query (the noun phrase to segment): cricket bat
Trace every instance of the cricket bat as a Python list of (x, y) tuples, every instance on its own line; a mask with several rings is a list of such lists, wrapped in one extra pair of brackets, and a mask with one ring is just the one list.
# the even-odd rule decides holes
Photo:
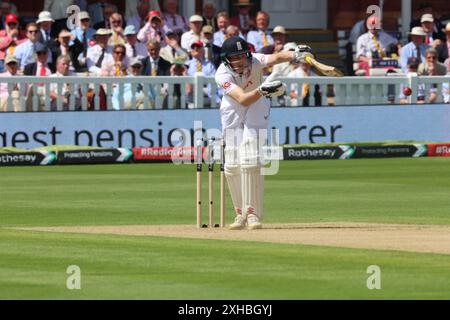
[(338, 69), (335, 67), (326, 65), (319, 62), (312, 57), (308, 56), (307, 55), (306, 60), (313, 68), (316, 72), (317, 73), (322, 76), (335, 77), (342, 77), (344, 76), (343, 72)]

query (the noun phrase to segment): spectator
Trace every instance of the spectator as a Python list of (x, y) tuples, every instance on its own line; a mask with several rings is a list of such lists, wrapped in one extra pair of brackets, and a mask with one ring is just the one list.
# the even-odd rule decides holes
[(52, 32), (51, 37), (56, 38), (61, 30), (67, 27), (67, 20), (68, 16), (67, 14), (67, 10), (70, 6), (75, 4), (73, 0), (45, 0), (44, 5), (43, 11), (51, 12), (51, 17), (55, 18), (53, 29), (52, 27)]
[[(17, 82), (13, 87), (11, 92), (7, 83), (0, 83), (0, 112), (8, 112), (8, 97), (11, 96), (12, 100), (13, 112), (20, 112), (20, 86)], [(6, 72), (0, 73), (0, 77), (13, 77), (18, 75), (18, 61), (13, 55), (9, 55), (5, 58)]]
[(165, 40), (165, 30), (163, 26), (163, 21), (160, 12), (156, 10), (152, 10), (148, 16), (147, 22), (144, 27), (140, 30), (137, 37), (139, 41), (147, 44), (149, 40), (154, 39), (161, 43), (162, 47), (166, 45)]
[[(211, 62), (205, 59), (205, 51), (203, 41), (197, 40), (191, 44), (191, 49), (192, 59), (187, 63), (188, 67), (188, 71), (187, 72), (188, 76), (195, 76), (196, 74), (200, 74), (204, 76), (214, 76), (216, 72), (216, 68), (214, 66)], [(205, 106), (211, 105), (212, 93), (212, 89), (210, 84), (204, 90), (204, 95), (206, 99)], [(192, 105), (194, 101), (194, 89), (192, 85), (188, 84), (186, 87), (188, 99), (189, 103)]]
[(134, 25), (128, 25), (125, 29), (124, 34), (126, 39), (126, 43), (125, 45), (128, 59), (139, 57), (141, 58), (141, 59), (147, 56), (148, 54), (146, 46), (142, 43), (138, 41), (137, 36), (137, 32)]
[(46, 11), (42, 11), (39, 15), (38, 19), (36, 22), (40, 29), (40, 34), (39, 41), (51, 49), (56, 45), (56, 43), (52, 35), (52, 27), (55, 20), (53, 20), (50, 12)]
[(263, 11), (259, 11), (256, 16), (256, 30), (248, 32), (247, 41), (252, 44), (255, 48), (257, 52), (262, 52), (263, 48), (274, 44), (274, 40), (268, 31), (270, 20), (269, 14)]
[[(133, 25), (137, 31), (143, 28), (147, 22), (148, 18), (148, 14), (152, 9), (155, 10), (160, 11), (158, 1), (154, 0), (135, 0), (131, 1), (127, 1), (127, 7), (126, 20), (128, 25)], [(133, 11), (132, 9), (136, 3), (136, 7)]]
[(234, 25), (231, 25), (227, 27), (226, 32), (224, 39), (224, 41), (225, 41), (230, 38), (236, 36), (240, 36), (240, 31), (238, 27)]
[[(122, 95), (118, 87), (114, 88), (113, 93), (112, 102), (114, 110), (118, 110), (125, 109), (125, 110), (136, 109), (140, 110), (144, 109), (144, 99), (145, 97), (142, 84), (137, 84), (133, 93), (133, 85), (130, 83), (125, 83), (123, 87), (123, 91)], [(132, 58), (130, 62), (130, 68), (127, 77), (136, 77), (141, 75), (142, 69), (142, 61), (138, 58)], [(121, 109), (121, 102), (120, 97), (123, 96), (124, 105)], [(135, 102), (133, 105), (133, 96), (135, 98)]]
[(376, 60), (381, 59), (388, 57), (389, 51), (392, 46), (398, 45), (398, 41), (394, 38), (385, 32), (381, 30), (381, 21), (374, 17), (368, 20), (368, 32), (359, 37), (357, 43), (357, 55), (359, 62), (359, 68), (365, 71), (366, 76), (370, 75), (370, 69), (372, 60)]
[(250, 12), (252, 8), (253, 4), (250, 0), (239, 0), (234, 4), (238, 9), (238, 15), (230, 19), (231, 24), (237, 26), (242, 32), (244, 36), (248, 36), (247, 35), (249, 31), (254, 29), (255, 25), (255, 18), (250, 16)]
[[(187, 66), (185, 65), (186, 61), (187, 60), (174, 60), (172, 66), (170, 70), (170, 75), (174, 77), (185, 76), (187, 76)], [(181, 90), (181, 86), (180, 84), (176, 84), (174, 85), (173, 98), (174, 98), (173, 103), (173, 108), (176, 109), (180, 109), (181, 107), (181, 98), (182, 94)], [(185, 106), (182, 107), (185, 108)]]
[(136, 30), (140, 30), (145, 24), (147, 15), (150, 10), (156, 10), (161, 11), (158, 0), (127, 0), (126, 5), (125, 20), (127, 21), (127, 25), (135, 25)]
[(442, 31), (441, 29), (437, 30), (434, 21), (435, 21), (433, 15), (429, 14), (424, 14), (421, 19), (422, 27), (426, 35), (425, 39), (425, 43), (435, 48), (441, 44), (442, 44), (442, 41), (445, 41), (445, 36)]
[[(445, 76), (447, 73), (447, 69), (445, 65), (438, 62), (438, 55), (437, 51), (433, 48), (429, 48), (426, 52), (426, 61), (420, 64), (418, 70), (419, 76)], [(429, 103), (436, 103), (438, 98), (437, 84), (432, 84), (429, 94)]]
[(4, 72), (4, 61), (6, 56), (15, 54), (16, 47), (27, 40), (25, 32), (19, 30), (19, 21), (18, 17), (14, 14), (9, 14), (5, 17), (6, 29), (0, 31), (0, 72)]
[[(420, 63), (417, 57), (409, 57), (407, 63), (407, 73), (408, 75), (413, 74), (417, 75)], [(418, 90), (418, 96), (417, 103), (419, 104), (423, 104), (425, 95), (424, 93), (424, 89), (423, 85), (419, 85)], [(401, 86), (400, 103), (401, 104), (408, 104), (409, 100), (407, 96), (405, 96), (403, 92), (404, 86)]]
[(214, 44), (220, 48), (225, 40), (226, 30), (230, 24), (230, 20), (228, 12), (224, 11), (222, 11), (218, 13), (217, 18), (217, 25), (218, 31), (214, 33)]
[(205, 59), (213, 63), (216, 69), (220, 66), (221, 62), (221, 47), (219, 47), (213, 44), (214, 36), (213, 31), (214, 33), (213, 27), (209, 25), (205, 25), (202, 29), (201, 37), (201, 41), (204, 43), (205, 47)]
[(78, 59), (77, 53), (80, 52), (80, 48), (81, 44), (78, 40), (76, 43), (72, 41), (73, 37), (72, 33), (67, 30), (63, 29), (60, 33), (58, 37), (58, 41), (56, 45), (51, 49), (53, 58), (52, 67), (56, 69), (57, 67), (57, 62), (60, 56), (66, 56), (70, 58), (69, 69), (71, 72), (75, 72), (75, 66)]
[(414, 27), (420, 27), (422, 26), (422, 22), (421, 22), (423, 15), (428, 14), (434, 16), (435, 30), (436, 31), (440, 30), (444, 27), (443, 26), (440, 20), (436, 18), (433, 8), (431, 3), (427, 2), (424, 2), (419, 4), (418, 19), (413, 20), (411, 23), (411, 29)]
[(192, 43), (196, 42), (196, 41), (200, 40), (202, 27), (203, 19), (201, 16), (197, 15), (192, 15), (189, 20), (190, 24), (190, 30), (186, 32), (182, 35), (181, 42), (181, 47), (187, 51), (188, 52), (190, 52)]
[[(28, 40), (24, 42), (17, 46), (14, 54), (17, 60), (20, 61), (20, 70), (24, 70), (25, 66), (32, 63), (36, 62), (36, 49), (40, 43), (38, 42), (40, 34), (37, 23), (29, 23), (26, 28)], [(47, 56), (48, 60), (47, 62), (51, 64), (52, 58), (49, 48), (48, 50), (49, 51)], [(40, 48), (44, 46), (39, 46)]]
[(171, 63), (160, 56), (161, 45), (157, 40), (153, 39), (147, 43), (148, 56), (142, 61), (143, 63), (142, 75), (147, 76), (169, 76), (170, 74)]
[(445, 29), (443, 29), (446, 35), (446, 42), (444, 42), (435, 48), (438, 52), (439, 56), (439, 62), (444, 63), (446, 59), (448, 59), (450, 55), (450, 23), (448, 23)]
[[(99, 29), (112, 29), (113, 27), (110, 21), (111, 17), (113, 14), (118, 12), (117, 8), (114, 4), (106, 3), (106, 1), (99, 1), (99, 3), (96, 3), (92, 5), (94, 7), (91, 7), (91, 11), (89, 11), (90, 15), (91, 16), (93, 21), (94, 29), (98, 30)], [(100, 10), (101, 11), (101, 15), (97, 12)], [(102, 17), (98, 21), (99, 17)], [(95, 12), (97, 13), (92, 13)], [(95, 17), (97, 16), (98, 18)]]
[[(300, 92), (297, 84), (292, 84), (291, 88), (290, 96), (292, 100), (290, 105), (299, 106), (299, 100), (302, 101), (302, 106), (310, 106), (309, 100), (311, 92), (310, 84), (304, 83)], [(297, 78), (318, 77), (318, 75), (313, 71), (308, 63), (300, 63), (300, 66), (296, 68), (288, 74), (288, 78)], [(315, 106), (322, 106), (322, 96), (319, 85), (314, 85), (314, 94)]]
[(125, 44), (125, 40), (123, 32), (124, 32), (124, 22), (121, 14), (117, 13), (113, 13), (110, 17), (109, 21), (111, 26), (112, 34), (109, 40), (109, 45), (114, 46), (120, 44), (124, 45)]
[[(173, 30), (177, 30), (188, 31), (189, 27), (185, 17), (183, 17), (177, 14), (178, 10), (178, 0), (168, 0), (164, 1), (164, 10), (163, 15), (165, 26)], [(203, 23), (203, 18), (202, 21)]]
[(96, 30), (90, 27), (91, 23), (91, 19), (89, 13), (85, 11), (79, 13), (79, 18), (80, 24), (72, 31), (73, 39), (74, 39), (71, 43), (71, 45), (75, 45), (75, 49), (74, 56), (72, 56), (72, 61), (74, 65), (76, 72), (88, 72), (86, 61), (87, 53), (94, 41), (94, 37)]
[[(74, 106), (75, 110), (81, 110), (81, 95), (80, 86), (76, 84), (66, 83), (62, 84), (61, 92), (59, 92), (58, 85), (57, 83), (51, 83), (50, 86), (50, 91), (49, 95), (51, 103), (50, 105), (51, 111), (57, 111), (57, 101), (62, 100), (62, 106), (64, 111), (69, 111), (70, 106), (71, 102), (71, 96), (74, 95)], [(58, 77), (77, 76), (74, 72), (70, 70), (71, 59), (68, 55), (62, 55), (58, 57), (56, 64), (56, 72), (49, 77)], [(63, 32), (62, 30), (60, 34)], [(71, 33), (67, 31), (69, 34)]]
[(269, 46), (265, 47), (264, 52), (266, 54), (272, 54), (277, 53), (282, 51), (286, 42), (286, 31), (284, 27), (282, 26), (276, 26), (273, 31), (271, 35), (274, 41), (274, 44)]
[(107, 57), (102, 65), (100, 76), (119, 77), (126, 76), (128, 68), (129, 61), (126, 55), (126, 49), (125, 45), (120, 44), (113, 46), (113, 52), (112, 56)]
[(173, 31), (174, 30), (169, 29), (166, 33), (166, 41), (167, 45), (160, 50), (160, 56), (167, 61), (173, 64), (175, 61), (179, 61), (183, 62), (188, 61), (189, 57), (186, 51), (181, 48), (178, 34)]
[[(3, 18), (10, 14), (14, 14), (14, 15), (18, 16), (18, 11), (16, 5), (11, 2), (9, 1), (11, 0), (4, 0), (0, 2), (0, 11), (1, 15), (4, 15), (0, 18), (4, 19)], [(0, 20), (1, 26), (0, 24), (0, 29), (5, 29), (6, 27), (6, 23), (4, 20)]]
[[(24, 72), (23, 72), (25, 76), (42, 77), (46, 77), (51, 75), (52, 73), (48, 63), (50, 57), (49, 50), (44, 44), (38, 42), (35, 46), (35, 50), (34, 55), (36, 55), (36, 61), (28, 64), (24, 67)], [(26, 93), (26, 107), (27, 111), (33, 111), (33, 100), (34, 95), (37, 95), (38, 107), (38, 111), (44, 111), (45, 106), (46, 94), (46, 90), (44, 84), (39, 84), (35, 85), (30, 85)]]
[(203, 26), (204, 26), (208, 25), (212, 27), (215, 33), (218, 29), (217, 21), (216, 16), (216, 8), (213, 2), (205, 2), (203, 8)]
[[(278, 76), (279, 77), (287, 77), (291, 71), (293, 71), (292, 67), (296, 68), (297, 67), (294, 63), (294, 65), (289, 62), (285, 62), (285, 63), (278, 64), (273, 67), (273, 71), (272, 72), (273, 74)], [(291, 51), (295, 51), (298, 45), (294, 42), (290, 42), (285, 44), (283, 50), (284, 52)]]
[(112, 32), (108, 29), (98, 29), (94, 37), (96, 44), (88, 49), (86, 63), (89, 71), (92, 75), (96, 76), (100, 75), (101, 69), (104, 61), (112, 57), (112, 47), (108, 43)]
[(426, 35), (422, 27), (414, 27), (410, 33), (411, 38), (411, 42), (410, 42), (402, 48), (400, 56), (400, 64), (403, 71), (405, 74), (407, 71), (407, 64), (408, 58), (412, 57), (416, 57), (420, 62), (425, 61), (426, 51), (430, 46), (424, 43)]

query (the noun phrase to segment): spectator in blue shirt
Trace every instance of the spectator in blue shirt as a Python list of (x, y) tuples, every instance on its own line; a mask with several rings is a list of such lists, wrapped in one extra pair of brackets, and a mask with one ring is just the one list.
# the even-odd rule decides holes
[[(28, 40), (17, 47), (14, 54), (15, 58), (20, 62), (20, 70), (23, 71), (26, 65), (36, 62), (36, 48), (39, 39), (40, 33), (38, 25), (35, 23), (29, 23), (26, 28)], [(52, 55), (49, 49), (48, 52), (48, 58), (47, 62), (50, 64), (52, 61)]]
[(412, 57), (416, 57), (419, 61), (419, 63), (425, 62), (426, 52), (430, 47), (429, 45), (425, 44), (425, 40), (426, 34), (422, 27), (414, 27), (410, 33), (411, 38), (411, 42), (404, 46), (401, 51), (400, 58), (400, 64), (402, 69), (404, 73), (408, 73), (408, 59)]

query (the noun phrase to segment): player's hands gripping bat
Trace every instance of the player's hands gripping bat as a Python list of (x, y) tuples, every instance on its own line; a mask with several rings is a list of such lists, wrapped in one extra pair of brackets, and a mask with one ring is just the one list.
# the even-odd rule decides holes
[(310, 65), (318, 75), (322, 76), (337, 77), (343, 77), (344, 75), (340, 70), (334, 67), (323, 64), (318, 62), (315, 58), (312, 50), (309, 46), (305, 45), (299, 45), (296, 49), (294, 53), (294, 61), (301, 63), (306, 63)]

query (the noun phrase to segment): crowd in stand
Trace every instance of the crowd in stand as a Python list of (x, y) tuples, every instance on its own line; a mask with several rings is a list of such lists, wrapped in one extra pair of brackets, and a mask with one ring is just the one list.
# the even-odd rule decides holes
[[(240, 36), (248, 41), (252, 51), (266, 54), (295, 49), (296, 44), (287, 42), (285, 27), (278, 26), (269, 32), (270, 15), (260, 10), (254, 17), (250, 15), (253, 4), (248, 0), (235, 0), (238, 15), (231, 17), (227, 11), (216, 12), (214, 4), (206, 1), (201, 15), (193, 15), (189, 18), (179, 15), (178, 0), (165, 0), (161, 9), (157, 0), (132, 0), (126, 2), (126, 12), (120, 13), (117, 6), (105, 0), (90, 1), (82, 0), (46, 0), (43, 10), (35, 20), (22, 27), (20, 14), (11, 2), (4, 0), (0, 4), (0, 77), (10, 77), (20, 75), (45, 77), (86, 76), (130, 77), (141, 76), (193, 76), (200, 73), (206, 76), (213, 76), (221, 62), (220, 53), (223, 42), (229, 37)], [(410, 35), (411, 42), (402, 47), (397, 39), (382, 30), (382, 22), (374, 18), (357, 23), (350, 38), (356, 44), (359, 69), (365, 75), (369, 75), (373, 61), (389, 58), (397, 59), (403, 73), (417, 72), (421, 75), (446, 75), (450, 66), (449, 52), (450, 46), (450, 24), (443, 28), (430, 11), (424, 11), (421, 20), (413, 23)], [(38, 96), (39, 110), (45, 110), (46, 95), (51, 99), (51, 109), (55, 109), (57, 99), (63, 99), (64, 109), (68, 108), (71, 94), (75, 96), (76, 106), (80, 109), (81, 91), (77, 86), (65, 85), (60, 93), (55, 86), (50, 86), (50, 93), (43, 85), (27, 87), (25, 91), (16, 84), (12, 89), (5, 84), (0, 84), (1, 111), (7, 111), (8, 96), (13, 97), (13, 106), (15, 111), (19, 110), (18, 95), (23, 94), (26, 98), (27, 110), (31, 110), (34, 96)], [(138, 86), (137, 91), (130, 84), (123, 87), (125, 104), (121, 106), (119, 89), (115, 86), (110, 93), (102, 85), (98, 93), (92, 85), (87, 93), (88, 108), (93, 109), (97, 94), (100, 102), (99, 109), (107, 110), (107, 95), (112, 96), (113, 105), (108, 108), (121, 109), (130, 108), (133, 94), (138, 108), (143, 108), (143, 85)], [(266, 70), (266, 74), (275, 73), (279, 76), (292, 78), (316, 76), (308, 64), (286, 64)], [(310, 93), (314, 96), (316, 105), (321, 105), (321, 96), (319, 85), (312, 88), (305, 84), (301, 89), (293, 85), (288, 92), (291, 99), (298, 100), (293, 104), (308, 105)], [(187, 85), (184, 93), (178, 84), (174, 89), (175, 107), (187, 107), (180, 105), (180, 98), (185, 94), (188, 105), (193, 103), (193, 86)], [(153, 87), (146, 92), (153, 106), (157, 95), (167, 93), (167, 86)], [(65, 11), (72, 5), (76, 5), (82, 10), (72, 24)], [(210, 86), (204, 89), (206, 103), (214, 96)], [(431, 103), (436, 97), (436, 89), (429, 96)], [(219, 99), (222, 92), (217, 92), (215, 96)], [(167, 107), (167, 98), (164, 103)], [(425, 97), (418, 99), (424, 101)]]

